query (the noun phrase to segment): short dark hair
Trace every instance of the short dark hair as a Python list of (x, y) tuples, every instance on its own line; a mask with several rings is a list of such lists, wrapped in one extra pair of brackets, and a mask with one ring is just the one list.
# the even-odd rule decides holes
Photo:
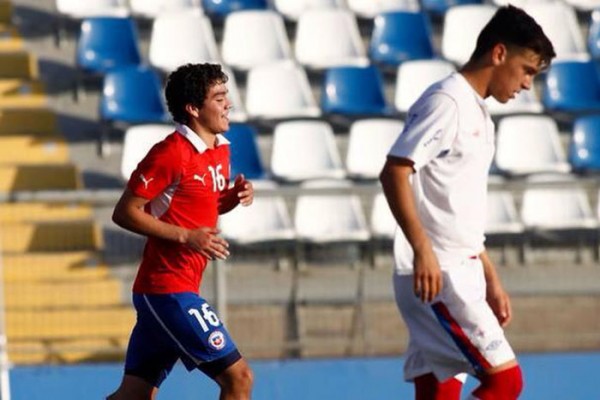
[(174, 121), (184, 124), (188, 122), (189, 116), (185, 109), (186, 105), (191, 104), (201, 108), (203, 105), (210, 87), (219, 83), (226, 83), (228, 79), (227, 75), (222, 71), (221, 65), (217, 64), (203, 63), (205, 64), (186, 64), (179, 67), (168, 76), (165, 92), (166, 102)]
[(476, 47), (471, 57), (471, 61), (481, 57), (499, 43), (504, 43), (507, 47), (514, 46), (531, 50), (540, 56), (541, 66), (543, 68), (547, 67), (556, 55), (552, 44), (538, 23), (529, 15), (523, 10), (512, 5), (508, 5), (499, 8), (492, 18), (482, 30), (478, 37)]

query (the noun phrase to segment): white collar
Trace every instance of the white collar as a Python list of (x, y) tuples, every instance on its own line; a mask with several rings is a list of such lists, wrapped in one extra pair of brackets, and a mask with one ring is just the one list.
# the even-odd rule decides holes
[[(206, 143), (190, 128), (187, 125), (183, 124), (176, 123), (175, 126), (178, 133), (182, 135), (189, 140), (199, 153), (202, 153), (208, 149)], [(217, 134), (216, 139), (215, 146), (219, 146), (225, 144), (230, 144), (223, 134)]]

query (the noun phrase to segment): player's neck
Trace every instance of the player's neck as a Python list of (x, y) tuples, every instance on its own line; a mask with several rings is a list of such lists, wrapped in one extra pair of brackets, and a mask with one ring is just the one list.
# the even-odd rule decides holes
[(189, 128), (195, 132), (199, 137), (206, 145), (210, 149), (214, 149), (216, 145), (217, 138), (215, 133), (207, 129), (203, 126), (192, 121), (191, 120)]
[(488, 95), (488, 90), (491, 77), (491, 68), (470, 61), (462, 67), (459, 72), (465, 79), (477, 94), (485, 99)]

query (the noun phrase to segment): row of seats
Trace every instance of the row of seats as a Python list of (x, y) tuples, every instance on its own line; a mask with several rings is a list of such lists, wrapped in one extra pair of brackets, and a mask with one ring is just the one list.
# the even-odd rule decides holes
[[(349, 131), (346, 158), (342, 161), (331, 125), (325, 121), (301, 120), (280, 122), (274, 128), (269, 169), (265, 168), (259, 148), (256, 128), (249, 124), (233, 123), (225, 135), (231, 141), (232, 175), (242, 173), (249, 179), (273, 178), (285, 182), (300, 182), (306, 180), (324, 178), (364, 180), (373, 180), (377, 178), (390, 148), (405, 124), (397, 119), (359, 119), (351, 124)], [(565, 173), (591, 174), (600, 172), (600, 115), (580, 117), (575, 121), (568, 152), (564, 151), (557, 124), (552, 118), (545, 116), (506, 116), (498, 124), (495, 163), (492, 172), (514, 177), (545, 173)], [(171, 125), (136, 125), (129, 128), (125, 134), (121, 165), (122, 179), (127, 180), (139, 162), (151, 147), (174, 130)]]
[[(477, 35), (497, 9), (491, 5), (466, 5), (454, 7), (445, 14), (440, 50), (435, 49), (429, 16), (421, 12), (407, 11), (392, 11), (376, 15), (367, 51), (356, 19), (351, 12), (341, 9), (318, 9), (307, 11), (300, 16), (294, 32), (294, 55), (281, 15), (271, 10), (236, 11), (227, 16), (223, 28), (222, 41), (218, 47), (210, 20), (200, 13), (164, 13), (154, 20), (150, 40), (149, 63), (167, 73), (183, 62), (220, 62), (235, 69), (246, 70), (259, 65), (284, 60), (294, 59), (307, 68), (320, 69), (344, 65), (366, 65), (369, 61), (389, 67), (396, 67), (403, 61), (441, 57), (457, 65), (463, 65), (472, 53)], [(134, 19), (115, 17), (95, 17), (82, 20), (77, 60), (83, 68), (95, 68), (101, 72), (129, 63), (139, 63), (141, 59), (136, 25)], [(526, 8), (543, 27), (553, 43), (559, 59), (588, 54), (598, 56), (598, 15), (590, 19), (589, 39), (586, 45), (574, 10), (563, 3), (543, 3), (531, 4)], [(96, 54), (99, 49), (113, 54)], [(85, 66), (86, 59), (97, 65)]]

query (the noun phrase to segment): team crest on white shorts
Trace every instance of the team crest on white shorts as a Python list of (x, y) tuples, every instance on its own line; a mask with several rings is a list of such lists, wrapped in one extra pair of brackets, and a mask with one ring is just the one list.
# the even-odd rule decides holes
[(217, 350), (220, 350), (224, 348), (226, 344), (226, 340), (224, 335), (221, 331), (217, 330), (216, 330), (209, 335), (208, 341), (211, 346)]

